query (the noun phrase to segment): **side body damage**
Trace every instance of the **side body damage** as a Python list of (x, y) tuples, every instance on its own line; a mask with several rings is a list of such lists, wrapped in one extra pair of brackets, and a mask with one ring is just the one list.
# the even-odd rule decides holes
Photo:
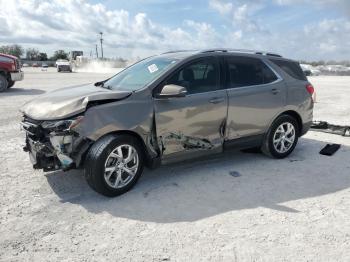
[[(65, 170), (80, 167), (87, 151), (92, 144), (99, 139), (108, 134), (119, 132), (127, 132), (138, 137), (146, 150), (147, 154), (147, 158), (151, 160), (159, 156), (158, 144), (155, 140), (154, 113), (152, 99), (142, 99), (144, 92), (140, 92), (142, 93), (129, 96), (125, 96), (126, 100), (107, 101), (101, 100), (91, 104), (83, 114), (62, 120), (47, 120), (49, 121), (36, 120), (26, 116), (22, 122), (22, 127), (26, 132), (26, 145), (23, 150), (29, 152), (34, 168), (41, 169), (45, 171), (49, 171), (61, 169)], [(150, 95), (149, 90), (144, 91)]]
[[(227, 86), (228, 79), (221, 67), (225, 66), (224, 54), (217, 55), (217, 64), (216, 83), (218, 88), (209, 92), (213, 86), (206, 86), (205, 92), (190, 93), (181, 97), (166, 98), (158, 96), (168, 79), (175, 74), (180, 77), (179, 71), (182, 67), (199, 59), (211, 57), (210, 53), (203, 53), (183, 59), (157, 78), (146, 87), (132, 91), (112, 90), (107, 85), (102, 89), (104, 81), (92, 85), (71, 87), (55, 91), (25, 105), (22, 109), (24, 116), (22, 126), (26, 133), (26, 145), (23, 150), (29, 151), (34, 167), (47, 171), (82, 167), (85, 156), (92, 144), (110, 134), (125, 134), (135, 136), (143, 149), (149, 166), (155, 166), (162, 162), (166, 163), (213, 153), (220, 152), (233, 141), (244, 142), (254, 138), (250, 146), (260, 146), (265, 133), (278, 116), (287, 112), (297, 115), (296, 120), (300, 118), (299, 125), (306, 133), (312, 118), (312, 101), (304, 86), (306, 81), (294, 81), (287, 87), (285, 80), (289, 78), (278, 68), (266, 63), (279, 76), (276, 80), (266, 84), (236, 87)], [(289, 94), (291, 87), (297, 90)], [(155, 69), (147, 67), (148, 72)]]
[[(82, 129), (78, 130), (79, 125), (83, 123), (85, 111), (89, 112), (89, 109), (109, 103), (120, 101), (130, 96), (132, 92), (120, 91), (113, 91), (96, 87), (93, 85), (84, 85), (60, 89), (44, 95), (37, 99), (25, 104), (21, 110), (25, 114), (22, 123), (22, 127), (26, 132), (26, 144), (23, 150), (29, 152), (34, 168), (41, 169), (48, 171), (60, 169), (66, 170), (72, 168), (80, 166), (85, 153), (94, 140), (80, 133)], [(89, 113), (85, 121), (85, 126), (90, 126)], [(113, 117), (114, 114), (109, 114)]]
[[(145, 150), (148, 166), (153, 167), (158, 166), (164, 156), (176, 156), (176, 153), (206, 151), (210, 152), (214, 149), (220, 149), (224, 139), (224, 126), (220, 126), (219, 122), (226, 124), (226, 116), (219, 120), (214, 120), (219, 124), (213, 129), (203, 129), (202, 117), (198, 118), (198, 122), (192, 128), (187, 130), (180, 125), (176, 126), (176, 121), (181, 119), (175, 116), (179, 112), (174, 112), (174, 118), (165, 121), (166, 116), (156, 108), (154, 99), (150, 90), (146, 88), (141, 92), (134, 93), (123, 100), (93, 105), (82, 114), (66, 120), (43, 121), (25, 117), (22, 123), (22, 127), (26, 132), (26, 145), (23, 150), (29, 152), (34, 168), (49, 171), (61, 169), (66, 170), (80, 167), (89, 148), (94, 142), (109, 134), (126, 133), (137, 137)], [(182, 121), (193, 121), (193, 117), (205, 113), (205, 109), (193, 115), (191, 110), (185, 110)], [(163, 127), (168, 125), (170, 120), (174, 123), (172, 130)], [(211, 134), (203, 133), (203, 130), (209, 130)], [(227, 111), (224, 105), (222, 112)]]

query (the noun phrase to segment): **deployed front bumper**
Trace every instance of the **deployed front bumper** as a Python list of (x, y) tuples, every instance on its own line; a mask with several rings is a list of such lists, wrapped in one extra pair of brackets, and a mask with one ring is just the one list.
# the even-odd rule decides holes
[(24, 79), (24, 72), (20, 71), (16, 72), (10, 73), (11, 77), (11, 80), (14, 81), (20, 81)]

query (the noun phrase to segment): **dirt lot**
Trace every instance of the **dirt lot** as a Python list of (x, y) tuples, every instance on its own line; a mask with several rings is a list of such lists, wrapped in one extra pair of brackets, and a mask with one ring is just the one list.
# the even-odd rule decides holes
[[(42, 72), (38, 69), (27, 69), (25, 79), (7, 92), (0, 95), (0, 261), (347, 261), (350, 255), (350, 138), (320, 133), (310, 132), (301, 139), (294, 153), (285, 160), (272, 160), (260, 154), (227, 153), (208, 160), (161, 168), (154, 171), (146, 171), (136, 187), (130, 192), (113, 200), (101, 196), (89, 189), (80, 171), (45, 173), (33, 170), (27, 154), (22, 151), (23, 135), (19, 129), (20, 116), (18, 109), (26, 101), (55, 88), (100, 80), (111, 74)], [(350, 77), (316, 77), (311, 79), (318, 93), (314, 119), (326, 120), (336, 123), (350, 123)], [(321, 156), (317, 153), (328, 142), (342, 143), (341, 149), (332, 157)], [(229, 174), (236, 170), (235, 177)]]

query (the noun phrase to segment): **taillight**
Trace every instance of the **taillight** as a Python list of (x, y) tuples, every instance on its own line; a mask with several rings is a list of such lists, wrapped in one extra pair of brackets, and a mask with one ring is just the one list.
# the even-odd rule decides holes
[(307, 92), (310, 94), (314, 102), (315, 102), (316, 96), (314, 88), (311, 84), (307, 84), (306, 87)]
[(307, 84), (306, 87), (307, 90), (310, 95), (313, 95), (314, 91), (314, 87), (310, 84)]

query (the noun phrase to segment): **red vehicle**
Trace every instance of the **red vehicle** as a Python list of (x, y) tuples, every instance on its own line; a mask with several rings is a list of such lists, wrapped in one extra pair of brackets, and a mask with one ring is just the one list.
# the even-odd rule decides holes
[(13, 86), (16, 81), (20, 81), (23, 80), (23, 73), (21, 70), (21, 65), (20, 60), (16, 57), (11, 55), (3, 54), (0, 53), (0, 92), (6, 91), (9, 88)]

